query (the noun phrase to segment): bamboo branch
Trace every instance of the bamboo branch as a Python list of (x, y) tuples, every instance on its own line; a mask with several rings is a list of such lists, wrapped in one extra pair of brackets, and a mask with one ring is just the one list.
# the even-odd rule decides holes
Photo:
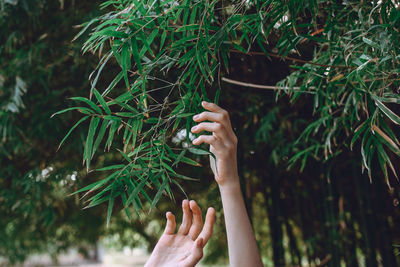
[[(262, 89), (269, 90), (275, 90), (294, 91), (300, 91), (300, 87), (283, 87), (267, 85), (263, 85), (250, 83), (243, 82), (231, 79), (224, 77), (222, 77), (221, 80), (228, 83), (246, 87)], [(305, 93), (314, 94), (314, 92), (306, 91), (302, 92)], [(310, 87), (310, 89), (315, 89), (315, 87)]]

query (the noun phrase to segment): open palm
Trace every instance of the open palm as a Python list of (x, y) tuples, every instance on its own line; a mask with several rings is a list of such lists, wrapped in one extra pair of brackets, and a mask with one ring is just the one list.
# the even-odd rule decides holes
[(212, 233), (215, 220), (215, 212), (213, 208), (209, 208), (207, 212), (205, 223), (203, 228), (201, 210), (195, 201), (184, 200), (182, 203), (183, 215), (182, 223), (177, 233), (175, 235), (175, 230), (176, 226), (175, 217), (171, 212), (166, 212), (167, 222), (165, 230), (154, 249), (148, 261), (145, 266), (150, 267), (156, 266), (159, 267), (191, 267), (196, 265), (203, 256), (203, 248), (209, 239)]

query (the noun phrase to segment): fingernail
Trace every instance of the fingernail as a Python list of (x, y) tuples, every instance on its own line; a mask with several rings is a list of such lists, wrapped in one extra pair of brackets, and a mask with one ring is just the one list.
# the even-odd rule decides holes
[(202, 101), (202, 104), (203, 106), (209, 104), (205, 101)]
[(196, 130), (197, 128), (197, 126), (195, 126), (191, 128), (191, 130), (192, 132)]
[(195, 115), (194, 117), (193, 115), (193, 120), (195, 120), (199, 118), (199, 115)]

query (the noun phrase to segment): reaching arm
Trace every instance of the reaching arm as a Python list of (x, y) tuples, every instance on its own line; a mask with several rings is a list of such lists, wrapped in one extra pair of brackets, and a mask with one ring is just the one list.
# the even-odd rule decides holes
[(263, 266), (254, 235), (245, 206), (240, 187), (237, 166), (236, 152), (237, 148), (237, 138), (233, 132), (227, 111), (212, 103), (202, 102), (202, 106), (208, 111), (199, 114), (193, 117), (194, 122), (195, 121), (200, 123), (192, 128), (192, 133), (199, 133), (203, 131), (207, 131), (212, 133), (212, 135), (201, 135), (193, 141), (193, 145), (199, 145), (205, 143), (210, 145), (210, 151), (216, 156), (216, 160), (210, 157), (211, 166), (216, 180), (219, 186), (224, 212), (228, 243), (228, 247), (230, 263), (231, 267), (244, 267), (242, 266), (256, 267)]

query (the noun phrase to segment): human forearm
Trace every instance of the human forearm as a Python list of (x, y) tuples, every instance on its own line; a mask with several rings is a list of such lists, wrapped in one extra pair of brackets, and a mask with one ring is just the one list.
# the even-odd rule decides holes
[(228, 241), (228, 249), (231, 266), (236, 267), (258, 267), (262, 265), (255, 238), (247, 213), (244, 203), (240, 188), (237, 167), (237, 138), (233, 131), (227, 111), (212, 103), (203, 102), (202, 105), (207, 111), (193, 116), (193, 120), (200, 123), (192, 128), (192, 132), (196, 134), (204, 131), (211, 132), (213, 135), (201, 135), (192, 141), (194, 145), (199, 145), (205, 143), (210, 145), (210, 152), (214, 155), (210, 158), (211, 168), (220, 189), (225, 217), (226, 226)]
[(260, 256), (254, 235), (247, 213), (237, 177), (231, 178), (236, 182), (219, 186), (220, 190), (224, 213), (226, 228), (228, 243), (228, 248), (230, 263), (230, 267), (235, 267), (246, 266), (253, 267), (263, 266), (261, 262)]

